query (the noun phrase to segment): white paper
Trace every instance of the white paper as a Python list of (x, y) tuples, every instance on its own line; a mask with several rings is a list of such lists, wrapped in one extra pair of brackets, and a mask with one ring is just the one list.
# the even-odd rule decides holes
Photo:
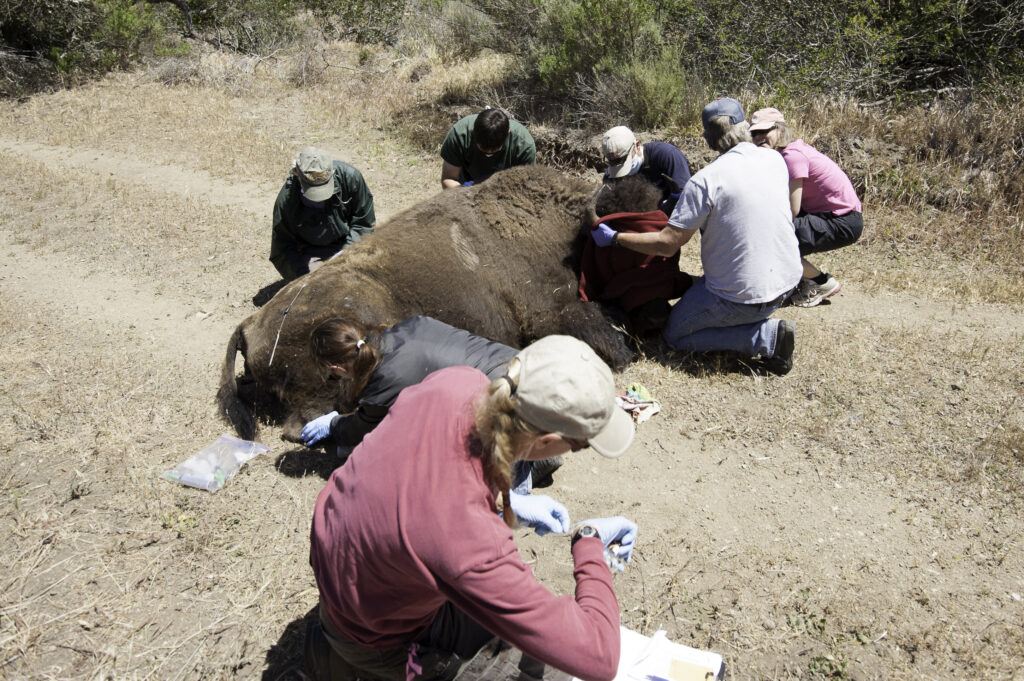
[(664, 631), (660, 630), (650, 638), (624, 627), (620, 627), (621, 647), (619, 667), (614, 681), (683, 681), (693, 677), (679, 677), (681, 667), (691, 668), (699, 667), (701, 671), (699, 675), (708, 681), (721, 678), (723, 666), (723, 658), (719, 654), (687, 647), (668, 640)]

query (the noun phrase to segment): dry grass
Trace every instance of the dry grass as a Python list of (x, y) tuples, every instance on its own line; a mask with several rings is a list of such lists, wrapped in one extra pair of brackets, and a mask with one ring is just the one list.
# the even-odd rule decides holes
[[(263, 666), (267, 651), (284, 629), (290, 607), (300, 611), (316, 601), (304, 573), (308, 508), (317, 484), (275, 476), (273, 495), (290, 501), (268, 517), (261, 494), (252, 494), (250, 476), (273, 468), (270, 460), (255, 460), (227, 493), (203, 498), (158, 480), (157, 474), (215, 437), (221, 428), (207, 417), (212, 380), (197, 382), (169, 347), (155, 346), (140, 333), (84, 322), (73, 314), (74, 302), (28, 316), (5, 295), (1, 300), (6, 352), (0, 360), (6, 395), (0, 407), (0, 435), (6, 452), (2, 466), (4, 547), (11, 568), (0, 585), (0, 656), (8, 678), (180, 678), (248, 676)], [(276, 623), (264, 618), (270, 611), (280, 613)], [(52, 353), (73, 344), (74, 352)]]
[(905, 106), (896, 111), (867, 109), (847, 100), (814, 100), (791, 114), (808, 141), (832, 155), (864, 191), (865, 204), (887, 210), (915, 211), (922, 215), (920, 232), (909, 239), (923, 241), (936, 250), (953, 251), (975, 263), (991, 262), (999, 266), (1003, 276), (1013, 279), (1018, 286), (1024, 279), (1019, 256), (1024, 250), (1024, 188), (1022, 184), (1024, 119), (1018, 93), (979, 93), (971, 102), (941, 101), (928, 105)]
[[(94, 268), (148, 282), (158, 295), (183, 291), (193, 291), (192, 307), (195, 312), (210, 311), (226, 297), (235, 301), (245, 300), (247, 289), (241, 282), (254, 279), (271, 282), (276, 276), (264, 253), (269, 252), (269, 226), (249, 212), (210, 207), (207, 203), (154, 191), (154, 187), (111, 177), (101, 184), (94, 183), (96, 173), (89, 170), (61, 169), (33, 160), (15, 157), (0, 151), (4, 163), (1, 216), (9, 225), (8, 237), (41, 253), (58, 253)], [(48, 189), (63, 183), (90, 188), (73, 194), (54, 206), (47, 201)], [(168, 271), (167, 262), (195, 264)], [(250, 254), (244, 258), (234, 257), (240, 253)], [(238, 311), (250, 309), (247, 304)]]
[[(400, 120), (415, 110), (499, 87), (508, 65), (490, 56), (447, 70), (431, 55), (408, 57), (339, 43), (325, 46), (319, 73), (284, 52), (252, 69), (244, 88), (193, 75), (167, 87), (132, 73), (0, 109), (0, 137), (114, 152), (154, 162), (153, 171), (134, 178), (76, 156), (45, 162), (1, 151), (0, 220), (5, 225), (0, 302), (3, 390), (0, 400), (0, 516), (10, 568), (0, 588), (0, 675), (20, 678), (290, 678), (305, 616), (317, 597), (307, 562), (309, 516), (321, 479), (304, 471), (323, 468), (323, 458), (279, 443), (273, 428), (263, 434), (276, 452), (257, 459), (216, 496), (176, 487), (157, 476), (222, 432), (212, 404), (217, 368), (231, 326), (249, 312), (248, 298), (267, 280), (267, 223), (254, 211), (221, 207), (162, 188), (158, 164), (205, 171), (250, 193), (265, 192), (267, 209), (294, 148), (315, 140), (341, 151), (366, 173), (383, 215), (436, 190), (437, 158), (409, 142)], [(1020, 628), (1021, 520), (1024, 375), (1015, 353), (1024, 340), (1019, 304), (1020, 278), (986, 263), (980, 245), (947, 250), (939, 235), (964, 223), (962, 214), (869, 203), (869, 230), (862, 243), (819, 259), (848, 285), (833, 306), (783, 312), (798, 323), (797, 366), (785, 380), (754, 375), (732, 358), (705, 360), (658, 353), (633, 365), (620, 380), (648, 385), (666, 410), (642, 427), (635, 455), (610, 462), (584, 452), (565, 466), (550, 493), (568, 504), (576, 518), (620, 512), (639, 519), (642, 535), (634, 565), (616, 583), (625, 622), (648, 633), (663, 626), (675, 640), (724, 652), (737, 678), (961, 678), (1004, 679), (1024, 661)], [(521, 533), (516, 537), (539, 577), (562, 594), (571, 589), (571, 567), (564, 543)], [(807, 116), (800, 123), (836, 137), (843, 127)], [(696, 249), (686, 250), (683, 267), (697, 271)], [(212, 326), (193, 317), (197, 309), (211, 314)], [(53, 201), (53, 187), (75, 187)]]

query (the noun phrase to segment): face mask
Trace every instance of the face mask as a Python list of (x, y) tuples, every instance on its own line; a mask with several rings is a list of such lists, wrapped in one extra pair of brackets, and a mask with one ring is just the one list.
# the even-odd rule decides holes
[(324, 209), (328, 202), (326, 201), (319, 202), (308, 199), (305, 195), (300, 193), (300, 197), (302, 204), (310, 208), (319, 209)]
[(635, 154), (629, 169), (628, 175), (633, 175), (639, 172), (642, 167), (643, 163), (643, 157), (639, 154)]

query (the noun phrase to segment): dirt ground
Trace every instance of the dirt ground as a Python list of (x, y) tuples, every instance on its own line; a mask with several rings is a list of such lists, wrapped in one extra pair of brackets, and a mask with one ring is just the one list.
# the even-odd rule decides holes
[[(267, 258), (272, 203), (295, 151), (309, 142), (325, 146), (364, 171), (382, 220), (438, 190), (439, 159), (415, 149), (373, 118), (319, 94), (265, 83), (241, 88), (158, 84), (144, 74), (126, 74), (80, 89), (0, 105), (0, 479), (4, 568), (0, 576), (0, 678), (294, 678), (304, 619), (317, 600), (307, 558), (310, 511), (332, 463), (322, 455), (283, 442), (273, 427), (260, 434), (273, 451), (254, 460), (217, 495), (179, 487), (158, 476), (224, 432), (213, 399), (227, 339), (235, 325), (254, 310), (251, 298), (277, 277)], [(832, 305), (783, 311), (798, 327), (795, 370), (784, 378), (758, 376), (735, 364), (659, 355), (639, 361), (618, 378), (622, 386), (640, 381), (662, 402), (663, 412), (641, 427), (632, 455), (610, 462), (589, 451), (571, 456), (547, 492), (567, 505), (575, 519), (622, 513), (639, 522), (639, 545), (632, 566), (615, 580), (625, 623), (646, 634), (663, 627), (675, 641), (723, 653), (734, 679), (1024, 679), (1024, 525), (1023, 308), (986, 299), (984, 286), (956, 286), (953, 281), (984, 282), (992, 273), (956, 258), (923, 254), (871, 239), (871, 221), (893, 224), (907, 216), (873, 211), (868, 203), (868, 236), (857, 246), (820, 260), (846, 283)], [(520, 548), (540, 579), (559, 593), (571, 593), (571, 563), (566, 540), (519, 531)], [(696, 248), (683, 255), (687, 269), (697, 271)]]

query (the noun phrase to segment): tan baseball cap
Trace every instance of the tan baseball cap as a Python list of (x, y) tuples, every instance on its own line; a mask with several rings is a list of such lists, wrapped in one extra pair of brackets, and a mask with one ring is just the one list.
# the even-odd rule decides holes
[(610, 164), (605, 173), (607, 178), (618, 178), (628, 175), (633, 165), (634, 158), (636, 154), (636, 136), (627, 126), (617, 126), (608, 130), (604, 135), (602, 141), (602, 152), (606, 161)]
[(294, 163), (294, 171), (300, 182), (303, 195), (311, 201), (320, 202), (330, 199), (334, 192), (334, 160), (328, 152), (315, 147), (306, 147), (300, 151)]
[(634, 436), (633, 419), (615, 403), (616, 391), (611, 370), (589, 345), (573, 337), (553, 335), (538, 340), (517, 354), (519, 370), (513, 395), (516, 402), (516, 412), (528, 423), (546, 433), (554, 433), (574, 440), (585, 441), (599, 454), (611, 458), (619, 457), (629, 448)]
[(753, 132), (771, 130), (778, 123), (785, 123), (784, 115), (778, 109), (769, 107), (761, 109), (753, 113), (750, 119), (750, 131)]

